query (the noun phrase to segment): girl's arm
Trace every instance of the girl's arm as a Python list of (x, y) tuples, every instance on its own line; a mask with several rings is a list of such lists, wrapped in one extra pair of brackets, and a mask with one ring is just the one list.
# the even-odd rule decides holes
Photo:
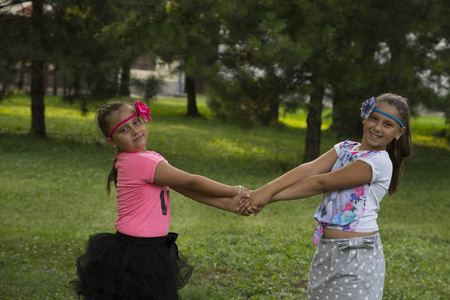
[[(180, 188), (174, 188), (174, 190), (181, 194), (198, 202), (207, 205), (237, 214), (239, 214), (239, 210), (237, 210), (241, 203), (244, 203), (249, 200), (249, 190), (243, 187), (240, 194), (238, 194), (233, 197), (211, 197), (200, 194), (187, 190)], [(244, 210), (243, 215), (249, 216), (249, 212), (245, 211)]]
[(157, 166), (155, 172), (153, 183), (164, 186), (168, 186), (175, 190), (179, 189), (192, 192), (210, 197), (233, 197), (239, 193), (239, 186), (231, 186), (220, 183), (203, 176), (191, 174), (176, 168), (165, 162), (160, 162)]
[[(337, 159), (337, 152), (332, 148), (315, 160), (311, 162), (305, 163), (297, 167), (274, 180), (268, 183), (264, 186), (256, 190), (251, 193), (251, 201), (253, 206), (259, 206), (258, 212), (271, 200), (274, 195), (287, 188), (306, 179), (316, 175), (326, 173), (331, 170)], [(247, 203), (242, 209), (247, 209), (252, 210)], [(252, 208), (256, 209), (256, 207)]]
[(340, 169), (324, 174), (315, 175), (288, 187), (273, 196), (269, 203), (284, 200), (291, 200), (304, 198), (336, 190), (345, 189), (358, 186), (369, 183), (372, 178), (372, 167), (363, 161), (355, 161)]

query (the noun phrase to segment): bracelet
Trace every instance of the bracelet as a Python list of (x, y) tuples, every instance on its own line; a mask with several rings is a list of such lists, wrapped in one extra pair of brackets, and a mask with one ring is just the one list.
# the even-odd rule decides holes
[(240, 194), (242, 187), (243, 186), (239, 185), (239, 189), (238, 194)]

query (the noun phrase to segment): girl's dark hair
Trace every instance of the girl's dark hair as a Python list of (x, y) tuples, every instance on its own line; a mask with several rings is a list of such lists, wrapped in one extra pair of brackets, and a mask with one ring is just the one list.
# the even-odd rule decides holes
[[(104, 136), (108, 137), (112, 128), (111, 127), (108, 121), (109, 116), (114, 112), (117, 111), (124, 106), (129, 104), (123, 102), (111, 102), (102, 106), (97, 113), (96, 120), (97, 118), (97, 123)], [(108, 176), (106, 190), (109, 197), (111, 189), (110, 186), (111, 182), (114, 182), (114, 184), (117, 188), (117, 170), (115, 164), (117, 161), (117, 150), (114, 154), (113, 164), (110, 172)]]
[(393, 172), (391, 182), (388, 191), (390, 196), (396, 192), (400, 177), (402, 174), (403, 158), (412, 156), (412, 142), (410, 124), (410, 116), (407, 99), (395, 94), (389, 93), (380, 95), (376, 99), (376, 103), (386, 103), (395, 107), (399, 114), (399, 118), (406, 130), (398, 140), (394, 138), (387, 146), (386, 149), (393, 164)]

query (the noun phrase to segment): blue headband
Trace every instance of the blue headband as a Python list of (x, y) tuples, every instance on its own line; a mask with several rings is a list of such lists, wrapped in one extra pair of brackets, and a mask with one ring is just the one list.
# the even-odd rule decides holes
[(401, 127), (404, 127), (403, 123), (400, 120), (393, 116), (389, 114), (379, 110), (375, 108), (372, 110), (375, 111), (384, 115), (394, 120), (399, 123)]

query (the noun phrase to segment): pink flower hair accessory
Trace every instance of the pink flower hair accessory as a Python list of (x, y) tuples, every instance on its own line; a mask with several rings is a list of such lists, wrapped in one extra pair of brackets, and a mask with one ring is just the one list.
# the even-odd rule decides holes
[(152, 120), (152, 119), (150, 116), (150, 110), (147, 105), (143, 103), (138, 100), (135, 101), (135, 106), (137, 114), (142, 118), (143, 118), (145, 122)]
[(134, 114), (122, 121), (113, 128), (110, 133), (108, 137), (109, 139), (112, 136), (116, 129), (129, 120), (137, 116), (141, 117), (145, 122), (152, 120), (150, 116), (150, 110), (147, 105), (137, 100), (136, 99), (135, 104), (136, 114)]

